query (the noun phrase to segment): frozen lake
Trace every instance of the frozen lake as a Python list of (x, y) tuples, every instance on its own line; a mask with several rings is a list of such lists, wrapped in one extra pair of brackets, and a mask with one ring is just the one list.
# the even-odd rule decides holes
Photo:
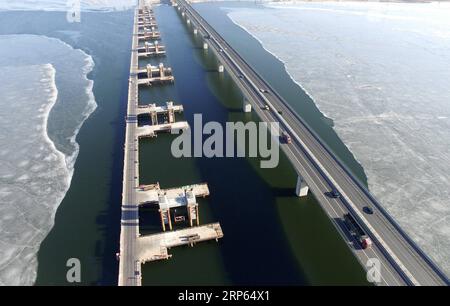
[(79, 5), (80, 9), (84, 11), (89, 10), (110, 11), (128, 9), (136, 5), (136, 0), (38, 0), (40, 1), (32, 0), (0, 0), (0, 10), (34, 10), (57, 11), (67, 11), (69, 7), (73, 7), (73, 5)]
[[(32, 285), (36, 277), (37, 261), (37, 254), (41, 243), (53, 226), (56, 210), (69, 188), (79, 147), (75, 139), (82, 124), (95, 108), (96, 104), (92, 91), (93, 82), (86, 77), (94, 65), (92, 58), (80, 50), (74, 49), (60, 40), (36, 35), (0, 35), (0, 206), (0, 285)], [(51, 125), (48, 119), (53, 115), (56, 119)]]
[(449, 274), (450, 270), (450, 34), (450, 4), (427, 3), (423, 4), (338, 2), (321, 3), (269, 4), (263, 9), (230, 9), (229, 17), (259, 40), (265, 48), (284, 63), (289, 74), (314, 100), (321, 111), (334, 122), (334, 129), (365, 169), (370, 189), (385, 207), (425, 251)]

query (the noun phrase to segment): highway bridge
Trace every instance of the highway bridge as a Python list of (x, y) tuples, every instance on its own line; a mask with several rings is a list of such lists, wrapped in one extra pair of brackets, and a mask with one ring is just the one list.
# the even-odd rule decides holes
[[(361, 184), (295, 111), (289, 105), (200, 15), (186, 0), (173, 0), (187, 25), (195, 34), (203, 36), (204, 48), (215, 53), (219, 62), (219, 71), (225, 68), (245, 96), (244, 109), (249, 110), (250, 106), (264, 122), (279, 122), (281, 128), (291, 136), (292, 142), (281, 144), (282, 148), (298, 175), (297, 193), (304, 192), (308, 187), (361, 264), (368, 272), (373, 271), (368, 264), (370, 259), (379, 260), (381, 270), (380, 279), (377, 285), (449, 285), (449, 280), (445, 275), (432, 261), (408, 236), (381, 206), (365, 186)], [(362, 249), (357, 241), (352, 238), (342, 221), (343, 215), (349, 212), (374, 242), (371, 248)], [(328, 195), (331, 189), (337, 190), (341, 196), (333, 198)], [(368, 214), (363, 211), (365, 207), (371, 207), (374, 213)]]

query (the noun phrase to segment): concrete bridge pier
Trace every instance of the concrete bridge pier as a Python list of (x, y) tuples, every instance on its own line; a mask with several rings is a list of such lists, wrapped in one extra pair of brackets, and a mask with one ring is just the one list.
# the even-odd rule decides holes
[(198, 32), (197, 28), (194, 28), (193, 32), (196, 36)]
[(205, 41), (203, 44), (203, 49), (206, 50), (208, 49), (208, 45)]
[(190, 19), (187, 19), (187, 23), (189, 26), (190, 22)]
[(152, 68), (150, 64), (149, 63), (146, 67), (147, 72), (147, 76), (148, 78), (152, 78)]
[(222, 73), (223, 71), (224, 73), (224, 67), (221, 63), (218, 67), (218, 72)]
[(246, 114), (247, 113), (251, 112), (252, 108), (251, 104), (249, 102), (245, 97), (243, 100), (243, 110)]
[(152, 125), (157, 125), (158, 123), (157, 112), (155, 111), (151, 111), (150, 115), (151, 119)]
[(185, 16), (185, 12), (182, 12), (182, 16), (184, 17)]
[(302, 197), (307, 196), (309, 189), (308, 185), (306, 183), (303, 178), (300, 174), (298, 174), (295, 193), (298, 197)]
[(165, 71), (163, 63), (160, 63), (159, 66), (159, 70), (160, 76), (162, 79), (165, 75)]

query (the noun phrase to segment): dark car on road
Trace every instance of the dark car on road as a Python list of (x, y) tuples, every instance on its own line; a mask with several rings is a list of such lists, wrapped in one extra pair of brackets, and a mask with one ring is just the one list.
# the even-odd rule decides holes
[(340, 193), (336, 190), (338, 189), (333, 188), (329, 193), (329, 196), (332, 198), (338, 198), (340, 197)]
[(363, 210), (366, 214), (370, 214), (370, 215), (374, 213), (373, 209), (371, 207), (367, 206), (366, 206), (362, 208), (364, 209)]

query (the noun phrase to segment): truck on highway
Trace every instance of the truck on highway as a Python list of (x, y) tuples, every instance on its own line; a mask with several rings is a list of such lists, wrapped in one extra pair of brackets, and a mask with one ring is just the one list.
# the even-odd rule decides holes
[(370, 238), (361, 227), (353, 217), (351, 214), (348, 213), (344, 215), (344, 222), (349, 232), (352, 236), (353, 237), (357, 239), (363, 249), (371, 248), (372, 242)]
[(289, 144), (293, 141), (292, 140), (289, 134), (285, 131), (284, 131), (281, 136), (282, 141), (285, 143)]

